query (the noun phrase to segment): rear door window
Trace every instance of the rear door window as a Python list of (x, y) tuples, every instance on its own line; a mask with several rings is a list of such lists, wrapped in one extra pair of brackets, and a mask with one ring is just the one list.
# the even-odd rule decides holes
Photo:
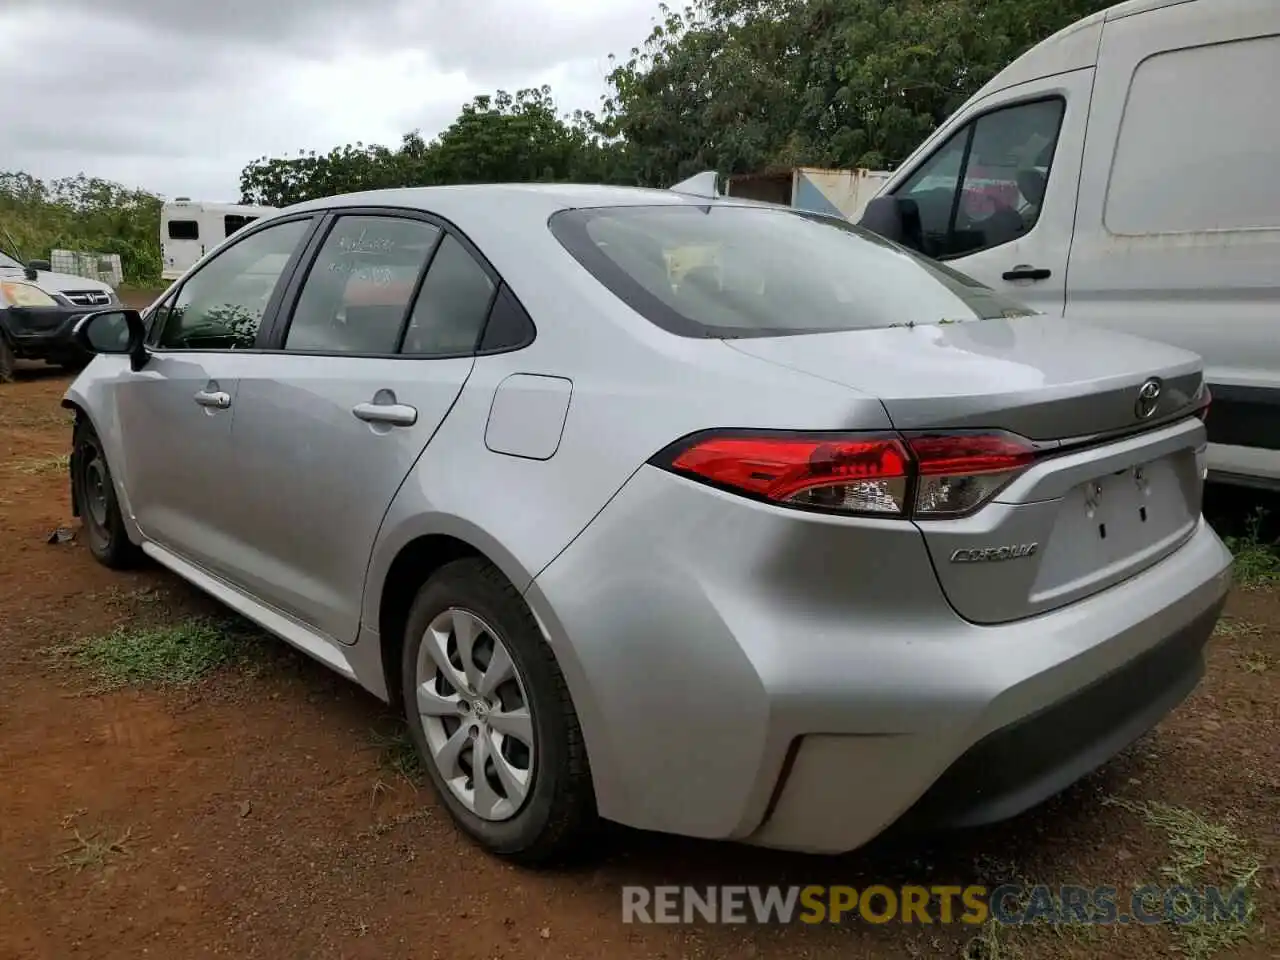
[(397, 352), (418, 281), (440, 238), (441, 228), (421, 220), (388, 216), (349, 215), (338, 218), (325, 240), (303, 286), (284, 340), (284, 350), (369, 355), (391, 355)]
[(449, 356), (470, 353), (477, 347), (497, 287), (486, 271), (457, 239), (446, 235), (430, 266), (412, 314), (404, 340), (402, 354), (417, 356)]

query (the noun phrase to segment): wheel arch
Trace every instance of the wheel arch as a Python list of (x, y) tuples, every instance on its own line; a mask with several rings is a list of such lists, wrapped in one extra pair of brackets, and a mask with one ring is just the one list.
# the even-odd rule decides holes
[[(106, 457), (125, 529), (131, 542), (140, 546), (143, 538), (135, 520), (131, 502), (118, 466), (122, 456), (117, 440), (117, 435), (109, 430), (105, 432), (90, 411), (92, 405), (85, 396), (76, 389), (74, 382), (60, 401), (61, 408), (74, 412), (76, 426), (86, 422), (99, 439)], [(80, 517), (80, 509), (74, 494), (74, 483), (71, 478), (75, 467), (76, 454), (73, 445), (68, 480), (72, 487), (71, 493), (73, 516)]]
[(488, 532), (459, 517), (439, 515), (402, 526), (393, 537), (385, 537), (376, 550), (366, 583), (364, 623), (377, 626), (379, 660), (388, 700), (397, 705), (401, 686), (401, 646), (408, 613), (419, 588), (431, 574), (456, 558), (477, 557), (493, 564), (516, 588), (534, 617), (561, 670), (582, 731), (593, 780), (606, 776), (609, 766), (604, 749), (593, 749), (603, 732), (595, 702), (575, 650), (554, 623), (554, 616), (537, 590), (530, 591), (535, 576)]

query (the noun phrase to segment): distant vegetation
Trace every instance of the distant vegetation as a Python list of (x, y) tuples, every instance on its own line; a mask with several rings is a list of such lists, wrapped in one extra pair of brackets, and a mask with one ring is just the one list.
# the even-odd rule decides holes
[(53, 249), (119, 254), (126, 282), (137, 285), (157, 285), (160, 278), (159, 218), (162, 199), (146, 191), (127, 188), (109, 181), (83, 176), (43, 181), (23, 172), (0, 172), (0, 249), (21, 260), (48, 259)]

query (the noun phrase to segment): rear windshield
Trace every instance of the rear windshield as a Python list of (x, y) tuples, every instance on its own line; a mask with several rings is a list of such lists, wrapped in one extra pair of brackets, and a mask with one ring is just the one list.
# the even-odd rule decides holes
[(617, 296), (658, 326), (684, 336), (726, 338), (774, 336), (1029, 315), (1034, 312), (954, 270), (894, 245), (846, 221), (788, 208), (746, 207), (725, 204), (612, 207), (561, 211), (549, 221), (553, 234), (580, 263)]

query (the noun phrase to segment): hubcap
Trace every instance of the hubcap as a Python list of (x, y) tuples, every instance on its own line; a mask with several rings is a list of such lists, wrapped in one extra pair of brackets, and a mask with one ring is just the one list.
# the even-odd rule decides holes
[(422, 639), (417, 659), (415, 683), (418, 709), (432, 761), (452, 792), (466, 808), (484, 820), (506, 821), (520, 810), (533, 781), (535, 758), (532, 720), (524, 682), (506, 646), (497, 632), (468, 610), (450, 607), (431, 622)]

